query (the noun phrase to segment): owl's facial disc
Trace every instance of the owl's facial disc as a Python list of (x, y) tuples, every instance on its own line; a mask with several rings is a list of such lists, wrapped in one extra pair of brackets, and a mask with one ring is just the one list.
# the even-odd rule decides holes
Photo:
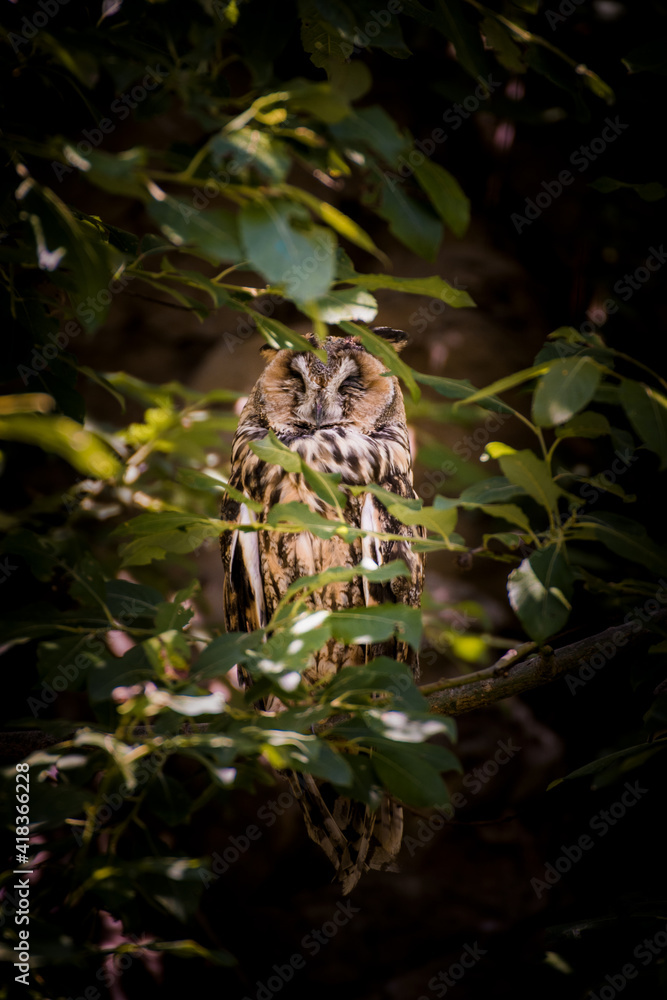
[(259, 382), (263, 407), (271, 428), (279, 435), (308, 436), (332, 428), (354, 429), (364, 434), (372, 434), (377, 427), (383, 426), (389, 414), (395, 419), (394, 406), (403, 407), (396, 378), (388, 377), (384, 363), (360, 347), (351, 348), (342, 338), (332, 338), (326, 342), (327, 359), (325, 364), (312, 352), (301, 353), (287, 350), (278, 350), (267, 366)]
[(315, 430), (330, 427), (339, 427), (353, 422), (352, 409), (364, 391), (364, 379), (355, 357), (332, 358), (326, 366), (313, 355), (296, 355), (290, 366), (294, 390), (294, 421), (304, 429)]

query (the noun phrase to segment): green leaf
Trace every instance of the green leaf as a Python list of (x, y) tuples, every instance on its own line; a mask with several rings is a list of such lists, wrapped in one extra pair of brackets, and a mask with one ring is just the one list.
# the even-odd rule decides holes
[(570, 604), (573, 588), (573, 575), (563, 555), (555, 544), (535, 552), (510, 574), (508, 581), (508, 592), (510, 603), (528, 634), (535, 642), (542, 643), (561, 629), (568, 620), (571, 608)]
[(48, 582), (51, 578), (56, 566), (60, 560), (58, 551), (49, 538), (23, 528), (19, 529), (5, 536), (2, 545), (2, 553), (11, 553), (27, 563), (34, 577), (43, 582)]
[[(210, 493), (218, 495), (229, 490), (228, 486), (226, 482), (209, 475), (196, 469), (182, 467), (176, 470), (176, 481), (194, 490)], [(246, 502), (246, 498), (238, 490), (233, 490), (235, 500), (236, 499), (242, 498), (242, 502)]]
[(368, 755), (356, 753), (346, 754), (346, 760), (352, 776), (352, 781), (343, 790), (346, 796), (358, 802), (362, 802), (375, 811), (381, 804), (382, 798), (382, 789)]
[(155, 630), (157, 634), (177, 629), (183, 629), (193, 617), (195, 609), (183, 607), (184, 602), (191, 599), (199, 585), (199, 581), (193, 581), (188, 587), (178, 591), (171, 602), (160, 602), (157, 607), (155, 622)]
[(342, 236), (357, 246), (371, 253), (383, 262), (385, 266), (390, 266), (389, 259), (375, 244), (369, 235), (353, 220), (333, 205), (316, 197), (303, 189), (290, 185), (283, 185), (282, 189), (291, 198), (302, 203), (321, 218), (328, 225)]
[(145, 803), (150, 811), (165, 822), (169, 827), (173, 827), (186, 821), (192, 809), (193, 802), (181, 782), (159, 771), (150, 782), (147, 788)]
[(94, 662), (88, 670), (88, 692), (91, 702), (98, 703), (108, 701), (111, 697), (113, 690), (118, 687), (128, 687), (146, 680), (152, 680), (154, 675), (143, 648), (139, 646), (134, 646), (123, 657)]
[[(487, 43), (495, 52), (498, 60), (504, 68), (513, 73), (526, 73), (526, 66), (521, 50), (512, 39), (511, 35), (499, 21), (490, 16), (484, 18), (480, 25), (480, 30)], [(524, 8), (536, 10), (540, 0), (531, 0), (531, 2), (524, 2), (518, 5)]]
[(262, 131), (255, 126), (250, 126), (231, 132), (222, 131), (208, 141), (214, 163), (220, 166), (226, 155), (231, 154), (234, 174), (248, 165), (252, 166), (272, 184), (279, 184), (284, 180), (291, 166), (291, 158), (284, 143), (266, 131)]
[(506, 477), (498, 476), (488, 478), (480, 483), (474, 484), (466, 489), (460, 494), (459, 501), (463, 503), (482, 504), (504, 503), (511, 499), (527, 495), (524, 489), (509, 481)]
[(295, 452), (280, 442), (273, 431), (269, 430), (267, 437), (258, 441), (252, 441), (249, 445), (252, 451), (265, 462), (279, 466), (291, 473), (301, 473), (321, 500), (340, 509), (343, 497), (338, 485), (342, 478), (340, 474), (334, 474), (322, 473), (310, 466)]
[(409, 390), (413, 399), (418, 400), (421, 394), (413, 375), (412, 369), (402, 361), (392, 344), (380, 336), (362, 326), (355, 323), (344, 321), (339, 324), (340, 328), (344, 330), (350, 336), (358, 337), (367, 351), (380, 359), (391, 373), (402, 380)]
[(487, 451), (493, 458), (497, 457), (502, 471), (509, 481), (520, 487), (547, 510), (557, 511), (559, 497), (566, 495), (556, 484), (552, 478), (547, 462), (539, 458), (530, 450), (515, 451), (507, 446), (502, 446), (502, 452), (494, 447), (494, 442), (487, 446)]
[[(387, 657), (378, 657), (363, 666), (343, 667), (318, 693), (321, 701), (338, 709), (351, 710), (361, 704), (371, 704), (380, 693), (389, 693), (393, 695), (393, 706), (400, 705), (418, 712), (428, 712), (428, 703), (415, 685), (411, 670), (406, 664), (398, 662)], [(443, 731), (449, 731), (446, 725)]]
[[(478, 510), (492, 517), (498, 517), (520, 526), (524, 531), (530, 531), (530, 523), (526, 514), (517, 506), (512, 504), (492, 503), (486, 503), (475, 501), (464, 501), (461, 496), (459, 499), (437, 496), (434, 501), (434, 507), (435, 511), (450, 512), (456, 511), (457, 507)], [(424, 509), (428, 511), (429, 507)]]
[[(558, 784), (562, 781), (575, 780), (579, 778), (598, 774), (626, 761), (630, 758), (640, 758), (642, 762), (655, 753), (667, 747), (667, 740), (659, 740), (652, 742), (630, 746), (599, 758), (574, 770), (554, 784)], [(621, 774), (626, 773), (626, 769), (621, 768)]]
[(337, 534), (350, 539), (360, 536), (361, 531), (346, 524), (341, 520), (329, 519), (310, 510), (305, 504), (294, 501), (284, 504), (277, 504), (272, 506), (266, 519), (269, 525), (279, 526), (295, 531), (304, 529), (309, 531), (317, 537), (327, 539)]
[(455, 502), (441, 496), (436, 496), (432, 507), (417, 506), (418, 501), (402, 498), (373, 484), (369, 484), (365, 489), (375, 495), (386, 508), (389, 513), (403, 524), (410, 526), (421, 526), (440, 535), (443, 539), (448, 539), (454, 531), (458, 517)]
[(265, 438), (250, 442), (250, 449), (264, 462), (279, 466), (291, 473), (301, 473), (301, 459), (299, 455), (280, 442), (273, 431), (269, 431)]
[(194, 208), (192, 203), (162, 193), (159, 201), (155, 198), (148, 203), (148, 213), (175, 247), (194, 246), (216, 262), (227, 261), (240, 261), (243, 255), (238, 240), (236, 219), (233, 214), (221, 208), (203, 210)]
[(620, 389), (620, 401), (633, 428), (648, 449), (654, 452), (660, 458), (660, 470), (667, 468), (667, 399), (660, 393), (644, 384), (623, 378)]
[(371, 730), (380, 733), (391, 742), (402, 743), (421, 743), (435, 735), (449, 735), (451, 730), (448, 719), (436, 718), (428, 712), (426, 704), (422, 712), (412, 711), (408, 712), (395, 708), (375, 708), (364, 712), (363, 717)]
[(262, 315), (249, 310), (249, 315), (251, 315), (258, 329), (269, 345), (277, 350), (284, 349), (299, 351), (308, 351), (313, 353), (325, 363), (327, 359), (326, 351), (315, 348), (311, 342), (279, 321)]
[(403, 179), (381, 175), (382, 196), (380, 205), (376, 210), (379, 215), (388, 222), (391, 233), (413, 252), (427, 260), (434, 261), (443, 236), (442, 223), (422, 204), (404, 193), (398, 183), (403, 183)]
[(127, 625), (133, 624), (139, 627), (151, 627), (159, 604), (163, 601), (163, 595), (153, 587), (138, 584), (122, 579), (107, 580), (105, 587), (105, 601), (113, 617)]
[(327, 620), (333, 636), (348, 645), (365, 645), (386, 640), (396, 635), (415, 649), (419, 648), (422, 630), (421, 613), (419, 609), (400, 604), (387, 603), (366, 608), (357, 608), (347, 611), (339, 611), (331, 613)]
[(663, 75), (667, 74), (667, 60), (663, 37), (653, 37), (649, 41), (643, 42), (632, 49), (622, 61), (631, 74), (639, 72), (650, 72)]
[(38, 835), (48, 830), (57, 829), (68, 819), (80, 816), (95, 799), (95, 794), (92, 790), (60, 784), (56, 785), (46, 781), (39, 781), (35, 774), (30, 786), (30, 809), (31, 835)]
[(223, 676), (237, 664), (244, 662), (245, 656), (248, 651), (257, 648), (261, 643), (264, 634), (260, 631), (252, 633), (227, 633), (212, 640), (196, 661), (194, 668), (194, 680), (199, 681)]
[(136, 536), (135, 540), (122, 544), (119, 548), (123, 566), (134, 565), (146, 565), (153, 561), (164, 558), (167, 552), (182, 553), (192, 552), (208, 538), (217, 537), (224, 528), (224, 522), (194, 515), (183, 514), (176, 512), (157, 512), (137, 516), (114, 530), (114, 535), (131, 533)]
[(217, 715), (224, 710), (225, 700), (219, 692), (201, 696), (195, 695), (175, 694), (163, 689), (152, 692), (147, 690), (146, 695), (150, 704), (162, 708), (166, 708), (180, 715), (195, 717), (203, 715)]
[(563, 424), (586, 406), (594, 396), (600, 381), (602, 372), (592, 359), (586, 356), (564, 359), (559, 364), (555, 365), (539, 380), (533, 397), (532, 408), (533, 421), (539, 426), (548, 427)]
[(145, 167), (148, 159), (147, 151), (139, 146), (113, 155), (103, 150), (92, 150), (84, 155), (67, 143), (63, 148), (64, 158), (76, 168), (85, 172), (86, 179), (101, 189), (113, 194), (145, 200), (147, 196), (145, 185), (137, 174), (139, 168)]
[(302, 306), (302, 311), (311, 318), (333, 326), (345, 320), (354, 320), (365, 323), (371, 323), (377, 314), (378, 308), (376, 299), (368, 292), (360, 288), (332, 290), (320, 299)]
[(589, 184), (589, 186), (602, 193), (606, 194), (624, 188), (634, 190), (639, 197), (644, 201), (651, 202), (663, 199), (667, 193), (667, 188), (660, 182), (650, 182), (634, 184), (612, 179), (606, 176), (602, 176)]
[(643, 566), (646, 570), (657, 575), (664, 574), (667, 567), (667, 552), (654, 543), (647, 535), (643, 526), (630, 518), (604, 511), (594, 514), (581, 515), (569, 529), (569, 534), (576, 540), (592, 540), (600, 542), (617, 555)]
[(312, 225), (309, 214), (303, 206), (286, 199), (275, 199), (267, 202), (252, 201), (244, 206), (240, 214), (240, 231), (245, 253), (253, 265), (269, 282), (285, 288), (286, 294), (298, 304), (318, 299), (327, 293), (334, 276), (336, 242), (331, 230)]
[[(371, 760), (378, 777), (386, 789), (407, 805), (422, 808), (446, 805), (449, 800), (447, 789), (439, 773), (423, 752), (423, 746), (407, 743), (396, 744), (386, 740), (373, 749)], [(458, 763), (451, 752), (438, 747), (453, 759), (451, 765), (443, 761), (443, 769), (453, 769)]]
[[(296, 769), (306, 771), (344, 788), (352, 783), (353, 777), (347, 761), (347, 755), (341, 754), (326, 741), (319, 739), (313, 741), (302, 742), (300, 747), (306, 760), (296, 762)], [(295, 767), (294, 754), (291, 759)]]
[[(38, 266), (40, 270), (50, 272), (52, 281), (64, 287), (83, 325), (89, 330), (96, 328), (104, 319), (108, 311), (108, 303), (102, 307), (98, 295), (107, 291), (123, 258), (106, 240), (106, 232), (103, 225), (95, 220), (80, 219), (48, 188), (42, 187), (32, 178), (26, 178), (16, 191), (16, 198), (34, 234)], [(89, 298), (95, 302), (96, 308), (90, 308)]]
[(546, 373), (553, 367), (561, 363), (560, 359), (554, 359), (514, 373), (497, 380), (483, 389), (477, 390), (472, 394), (461, 400), (456, 406), (467, 405), (471, 403), (477, 403), (489, 397), (513, 388)]
[[(419, 372), (413, 371), (414, 378), (417, 382), (430, 386), (439, 394), (449, 399), (464, 400), (478, 391), (467, 380), (459, 380), (443, 377), (425, 375)], [(495, 396), (489, 396), (477, 401), (476, 405), (484, 409), (509, 415), (515, 414), (513, 409)]]
[[(225, 289), (199, 272), (174, 267), (165, 255), (161, 263), (161, 268), (164, 278), (162, 285), (165, 291), (173, 295), (174, 291), (172, 287), (165, 284), (165, 281), (177, 281), (187, 287), (192, 287), (204, 291), (210, 298), (214, 306), (226, 306), (240, 311), (244, 309), (244, 302), (239, 300), (244, 298), (245, 293), (239, 292), (239, 299), (235, 298)], [(152, 272), (134, 270), (136, 274), (144, 280), (151, 276)]]
[[(353, 272), (342, 274), (339, 280), (352, 284), (360, 285), (369, 290), (387, 289), (409, 294), (423, 295), (438, 299), (455, 308), (472, 307), (476, 305), (466, 290), (453, 287), (437, 275), (419, 278), (396, 277), (384, 274), (357, 274)], [(443, 383), (450, 383), (464, 386), (469, 383), (449, 379), (438, 379)], [(428, 380), (435, 377), (424, 375), (419, 380), (431, 384)]]
[(355, 148), (360, 144), (371, 149), (392, 166), (397, 166), (399, 155), (406, 149), (407, 143), (406, 137), (402, 135), (393, 119), (381, 106), (375, 105), (369, 107), (355, 110), (342, 121), (331, 128), (331, 132), (340, 145)]
[(120, 474), (121, 466), (113, 452), (96, 436), (66, 416), (41, 414), (17, 414), (0, 418), (0, 440), (12, 440), (39, 447), (48, 452), (54, 452), (83, 474), (98, 479), (110, 479)]
[(349, 103), (338, 93), (333, 88), (329, 82), (316, 82), (304, 81), (295, 81), (292, 86), (288, 85), (285, 89), (287, 105), (298, 110), (306, 111), (318, 120), (330, 125), (338, 123), (350, 113)]
[(620, 485), (614, 482), (605, 473), (601, 473), (591, 477), (576, 476), (577, 483), (583, 483), (591, 485), (595, 489), (607, 492), (622, 498), (626, 503), (636, 501), (636, 495), (628, 495)]
[(527, 515), (517, 505), (511, 504), (483, 504), (461, 503), (462, 507), (477, 509), (489, 516), (503, 519), (518, 526), (526, 532), (530, 532), (531, 528), (530, 521)]
[(366, 578), (371, 582), (386, 582), (397, 577), (410, 577), (410, 572), (403, 560), (397, 559), (384, 564), (375, 568), (369, 568), (360, 564), (353, 567), (334, 567), (310, 576), (302, 577), (290, 585), (286, 591), (282, 600), (285, 601), (296, 595), (302, 597), (320, 590), (332, 583), (339, 583), (348, 582), (359, 576)]
[(425, 191), (438, 214), (448, 228), (458, 237), (464, 236), (470, 224), (470, 202), (458, 182), (449, 171), (428, 159), (424, 159), (420, 165), (415, 167), (415, 175), (421, 187)]
[(488, 75), (488, 65), (479, 33), (477, 29), (468, 19), (460, 0), (437, 0), (435, 10), (437, 27), (453, 45), (456, 52), (456, 57), (458, 61), (473, 79), (486, 78)]
[(557, 438), (568, 438), (572, 437), (589, 438), (595, 438), (610, 434), (611, 428), (608, 419), (602, 414), (592, 411), (586, 411), (575, 416), (566, 423), (556, 428), (555, 433)]

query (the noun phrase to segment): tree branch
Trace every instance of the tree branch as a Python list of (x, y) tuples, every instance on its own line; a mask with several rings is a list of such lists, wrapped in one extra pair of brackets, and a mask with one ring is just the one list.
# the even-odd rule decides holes
[[(456, 716), (491, 705), (498, 701), (548, 684), (580, 666), (582, 662), (595, 654), (604, 656), (607, 662), (614, 658), (619, 649), (626, 650), (637, 648), (657, 639), (656, 628), (667, 627), (667, 609), (663, 609), (650, 617), (651, 628), (640, 624), (638, 617), (627, 623), (613, 626), (602, 632), (556, 650), (544, 646), (542, 652), (527, 659), (517, 659), (529, 649), (529, 644), (507, 653), (490, 667), (463, 678), (456, 685), (457, 677), (423, 686), (422, 690), (427, 694), (431, 710), (435, 713)], [(56, 737), (39, 729), (0, 733), (0, 761), (8, 764), (20, 760), (35, 750), (46, 749), (68, 737)], [(150, 735), (147, 727), (137, 727), (133, 735), (139, 740)], [(190, 724), (189, 730), (206, 731), (206, 724)], [(329, 728), (329, 723), (325, 722), (315, 730)]]
[(667, 608), (651, 616), (651, 628), (640, 625), (639, 619), (609, 628), (602, 632), (556, 650), (549, 654), (548, 647), (542, 652), (521, 661), (503, 665), (503, 659), (483, 671), (478, 679), (462, 678), (461, 683), (430, 694), (428, 699), (432, 712), (456, 716), (490, 705), (498, 701), (548, 684), (580, 666), (582, 662), (595, 654), (604, 657), (607, 662), (613, 659), (618, 651), (637, 647), (657, 638), (654, 627), (667, 626)]

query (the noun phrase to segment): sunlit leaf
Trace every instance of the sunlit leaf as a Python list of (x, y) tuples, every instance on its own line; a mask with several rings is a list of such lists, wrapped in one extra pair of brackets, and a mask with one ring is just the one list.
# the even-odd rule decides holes
[(561, 629), (569, 618), (573, 585), (573, 576), (565, 558), (557, 546), (551, 545), (535, 552), (510, 574), (508, 581), (508, 593), (511, 604), (529, 635), (534, 640), (541, 643)]

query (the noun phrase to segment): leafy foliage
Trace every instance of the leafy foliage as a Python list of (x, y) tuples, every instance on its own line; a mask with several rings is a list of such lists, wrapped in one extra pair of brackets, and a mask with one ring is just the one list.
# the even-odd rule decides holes
[[(58, 742), (28, 755), (31, 828), (50, 875), (33, 886), (34, 953), (40, 962), (36, 999), (62, 989), (62, 965), (97, 970), (104, 956), (95, 916), (102, 911), (121, 921), (124, 930), (155, 928), (147, 949), (228, 966), (234, 956), (199, 942), (194, 918), (210, 861), (174, 852), (165, 831), (185, 826), (214, 797), (226, 802), (273, 779), (269, 768), (313, 774), (352, 798), (377, 807), (382, 789), (417, 809), (448, 805), (444, 774), (461, 768), (449, 745), (457, 735), (452, 720), (435, 716), (404, 666), (382, 656), (312, 688), (301, 681), (308, 655), (333, 637), (345, 643), (377, 643), (397, 634), (417, 650), (442, 610), (389, 605), (331, 614), (309, 610), (306, 596), (351, 571), (334, 569), (292, 587), (267, 627), (251, 634), (221, 634), (206, 625), (192, 555), (233, 527), (217, 517), (238, 393), (224, 388), (202, 395), (176, 383), (154, 386), (122, 372), (102, 374), (79, 362), (72, 342), (101, 328), (116, 294), (131, 283), (162, 295), (204, 319), (224, 305), (254, 325), (271, 347), (319, 350), (258, 306), (266, 296), (293, 303), (321, 341), (331, 327), (360, 337), (409, 391), (425, 464), (441, 465), (442, 452), (429, 441), (425, 421), (474, 423), (493, 413), (523, 424), (535, 438), (535, 450), (490, 442), (487, 468), (457, 496), (407, 502), (371, 483), (360, 489), (318, 472), (271, 436), (254, 446), (261, 457), (305, 478), (338, 515), (327, 519), (295, 503), (272, 508), (266, 519), (237, 529), (359, 537), (342, 516), (349, 495), (369, 490), (401, 524), (424, 526), (422, 549), (505, 564), (509, 601), (526, 635), (542, 646), (566, 628), (579, 601), (595, 600), (620, 616), (656, 590), (667, 555), (632, 514), (633, 463), (647, 460), (667, 467), (667, 386), (661, 377), (592, 335), (569, 328), (555, 330), (531, 367), (483, 387), (414, 370), (371, 330), (379, 290), (430, 297), (456, 309), (474, 307), (471, 295), (434, 274), (423, 279), (388, 274), (388, 258), (358, 221), (298, 181), (303, 171), (332, 185), (343, 179), (357, 185), (359, 205), (413, 252), (433, 261), (445, 233), (462, 237), (470, 222), (470, 200), (454, 175), (424, 156), (416, 163), (412, 136), (380, 106), (360, 104), (372, 85), (368, 57), (348, 59), (366, 45), (396, 59), (407, 58), (412, 30), (433, 30), (454, 46), (459, 67), (474, 87), (494, 74), (536, 74), (568, 95), (572, 114), (585, 119), (590, 102), (611, 102), (614, 94), (598, 75), (507, 15), (475, 4), (412, 4), (362, 43), (359, 24), (373, 17), (372, 4), (311, 4), (262, 6), (263, 32), (254, 30), (255, 3), (190, 5), (104, 4), (101, 21), (65, 9), (32, 34), (12, 11), (2, 32), (10, 58), (3, 145), (12, 164), (4, 179), (0, 275), (9, 294), (4, 317), (13, 334), (2, 364), (10, 388), (0, 402), (0, 432), (8, 479), (16, 465), (35, 457), (57, 484), (41, 497), (16, 497), (3, 515), (2, 553), (31, 602), (4, 605), (0, 633), (6, 656), (31, 668), (30, 687), (14, 716), (14, 726), (41, 727)], [(177, 105), (202, 138), (165, 148), (155, 141), (114, 153), (96, 148), (117, 123), (106, 115), (80, 136), (51, 124), (61, 82), (69, 98), (125, 119), (121, 92), (143, 90), (136, 117), (149, 122)], [(138, 232), (128, 232), (70, 202), (60, 182), (74, 179), (135, 206)], [(87, 423), (81, 385), (91, 382), (132, 414), (122, 427)], [(450, 636), (456, 667), (486, 663), (496, 637)], [(48, 103), (41, 115), (20, 118), (15, 81), (33, 74)], [(298, 13), (303, 76), (282, 76), (278, 56)], [(403, 562), (356, 571), (376, 583), (406, 574)], [(532, 394), (531, 420), (502, 397), (519, 386)], [(582, 469), (571, 444), (595, 441), (593, 468)], [(287, 710), (273, 717), (256, 710), (256, 700), (276, 694)], [(242, 693), (228, 675), (238, 665), (254, 680), (252, 693)], [(385, 270), (365, 273), (352, 262), (365, 253)], [(2, 958), (12, 956), (15, 932), (6, 927)], [(473, 547), (464, 540), (471, 519), (482, 539)], [(252, 271), (256, 285), (236, 282), (240, 269)], [(656, 731), (662, 723), (659, 711), (647, 719)], [(5, 824), (18, 825), (10, 804)]]

